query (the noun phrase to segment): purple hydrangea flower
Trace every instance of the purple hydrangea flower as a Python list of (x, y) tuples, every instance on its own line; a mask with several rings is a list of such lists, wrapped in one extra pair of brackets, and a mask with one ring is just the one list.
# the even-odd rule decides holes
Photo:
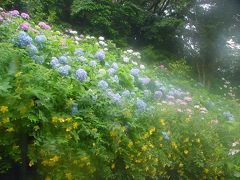
[(110, 91), (106, 93), (108, 94), (107, 95), (111, 100), (112, 102), (116, 103), (120, 103), (121, 99), (121, 95), (118, 93), (114, 93)]
[(105, 52), (103, 50), (99, 50), (95, 55), (95, 56), (98, 60), (102, 60), (101, 61), (105, 59)]
[(60, 56), (59, 58), (59, 62), (62, 64), (66, 65), (68, 62), (67, 57), (63, 56)]
[(91, 61), (90, 62), (90, 66), (94, 67), (97, 66), (97, 62), (93, 60)]
[(2, 16), (0, 16), (0, 22), (3, 22), (4, 20)]
[(235, 119), (233, 115), (234, 114), (232, 114), (228, 111), (229, 112), (224, 112), (223, 115), (228, 121), (234, 121)]
[(112, 66), (113, 69), (117, 70), (118, 68), (118, 64), (117, 63), (113, 63)]
[(138, 98), (136, 102), (137, 109), (140, 111), (144, 111), (147, 105), (144, 101)]
[(9, 11), (10, 15), (13, 16), (19, 16), (20, 12), (19, 14), (19, 11), (15, 10), (11, 11)]
[(76, 76), (79, 81), (85, 81), (87, 78), (87, 73), (83, 68), (82, 70), (81, 68), (76, 71)]
[(30, 25), (28, 23), (24, 23), (20, 25), (20, 29), (26, 31), (30, 28)]
[(53, 66), (51, 67), (55, 69), (56, 68), (60, 65), (59, 62), (59, 61), (56, 57), (52, 57), (52, 60), (50, 61), (50, 65)]
[(32, 56), (37, 54), (38, 52), (38, 51), (37, 47), (31, 44), (31, 46), (30, 44), (28, 51), (29, 49), (29, 54)]
[(20, 46), (27, 46), (31, 44), (32, 43), (32, 39), (26, 32), (22, 31), (19, 33), (17, 44)]
[(83, 56), (84, 54), (83, 49), (79, 48), (77, 49), (75, 49), (75, 53), (73, 54)]
[(46, 29), (51, 29), (51, 27), (45, 23), (43, 22), (39, 22), (38, 25), (40, 27), (43, 29), (48, 30)]
[(107, 89), (108, 87), (108, 83), (106, 81), (102, 80), (100, 82), (99, 80), (98, 87), (102, 89)]
[(67, 65), (66, 65), (59, 67), (58, 70), (61, 74), (65, 76), (69, 75), (69, 71), (71, 70), (71, 66)]
[(21, 17), (24, 19), (29, 19), (31, 17), (26, 13), (21, 13)]
[(136, 68), (132, 68), (130, 72), (131, 75), (135, 77), (137, 77), (139, 75), (140, 71), (140, 70)]

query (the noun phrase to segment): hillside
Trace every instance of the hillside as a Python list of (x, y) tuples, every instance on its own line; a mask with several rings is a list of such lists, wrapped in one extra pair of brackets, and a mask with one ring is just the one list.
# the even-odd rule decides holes
[(11, 168), (18, 166), (27, 167), (22, 169), (26, 174), (33, 170), (37, 172), (36, 177), (43, 177), (47, 179), (162, 179), (204, 179), (235, 178), (240, 177), (240, 122), (239, 101), (235, 98), (229, 98), (209, 93), (206, 89), (190, 78), (181, 71), (182, 66), (174, 65), (167, 67), (163, 66), (157, 67), (144, 64), (140, 53), (130, 49), (126, 50), (117, 48), (113, 42), (102, 37), (95, 37), (88, 35), (80, 35), (75, 31), (67, 29), (65, 33), (57, 31), (45, 22), (33, 22), (28, 15), (15, 10), (8, 12), (2, 11), (0, 15), (0, 160), (0, 173), (11, 173)]

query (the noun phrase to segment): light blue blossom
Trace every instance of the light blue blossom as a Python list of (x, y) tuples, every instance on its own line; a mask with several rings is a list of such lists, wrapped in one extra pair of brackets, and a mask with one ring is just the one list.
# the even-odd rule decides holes
[(96, 58), (101, 61), (105, 59), (105, 52), (103, 50), (99, 50), (95, 55)]
[(100, 82), (99, 80), (98, 87), (102, 89), (107, 89), (108, 87), (108, 83), (106, 81), (102, 80)]
[(59, 63), (66, 65), (68, 62), (67, 57), (63, 56), (62, 56), (60, 57), (59, 58)]
[(66, 65), (59, 67), (58, 70), (61, 74), (65, 76), (69, 75), (69, 71), (71, 70), (71, 66), (67, 65)]
[(163, 94), (162, 91), (155, 91), (154, 96), (157, 98), (161, 98)]
[(76, 115), (78, 112), (78, 104), (74, 103), (72, 106), (71, 112), (72, 116)]
[(59, 61), (56, 57), (52, 57), (52, 60), (50, 61), (50, 65), (53, 66), (51, 67), (55, 69), (56, 68), (59, 66), (60, 66)]
[(111, 77), (111, 80), (114, 82), (119, 83), (119, 79), (117, 75), (114, 75), (114, 77)]
[(110, 64), (106, 61), (105, 60), (105, 65), (106, 67), (110, 67)]
[(18, 36), (17, 45), (22, 46), (22, 47), (25, 46), (31, 45), (32, 41), (32, 39), (26, 32), (22, 31), (21, 31)]
[(31, 44), (31, 46), (30, 44), (28, 49), (30, 56), (33, 56), (37, 54), (38, 52), (38, 51), (37, 47)]
[(77, 55), (83, 56), (84, 54), (83, 50), (80, 48), (77, 49), (76, 48), (74, 54)]
[(166, 140), (170, 140), (170, 139), (167, 132), (162, 132), (163, 138)]
[(122, 96), (125, 97), (129, 97), (131, 95), (129, 90), (125, 90), (122, 92)]
[(233, 114), (228, 111), (229, 112), (224, 112), (223, 115), (228, 121), (234, 121), (235, 119), (233, 115)]
[(111, 68), (107, 70), (108, 72), (111, 76), (114, 75), (116, 70), (112, 68)]
[(121, 95), (118, 93), (114, 93), (110, 91), (106, 93), (108, 94), (107, 95), (111, 100), (112, 102), (116, 103), (120, 103), (121, 101)]
[(144, 111), (147, 105), (144, 101), (138, 98), (136, 102), (137, 109), (140, 111)]
[(149, 90), (145, 90), (143, 91), (144, 95), (145, 97), (146, 95), (146, 97), (150, 95), (151, 92)]
[(143, 78), (139, 78), (139, 82), (140, 81), (142, 85), (146, 85), (150, 83), (151, 79), (147, 77), (141, 77)]
[(0, 22), (3, 22), (4, 21), (3, 17), (0, 16)]
[(86, 61), (86, 58), (83, 56), (79, 56), (81, 57), (77, 57), (77, 61), (82, 62)]
[(87, 73), (83, 68), (82, 70), (81, 68), (76, 71), (76, 76), (79, 81), (85, 81), (87, 78)]
[(118, 64), (117, 63), (113, 63), (112, 66), (113, 69), (117, 70), (118, 68)]
[(44, 35), (39, 35), (35, 37), (35, 41), (38, 47), (39, 46), (41, 48), (45, 47), (44, 46), (44, 44), (47, 40), (46, 36)]
[(43, 55), (39, 56), (37, 55), (35, 55), (32, 57), (35, 62), (35, 63), (42, 64), (44, 63), (44, 56)]
[(130, 73), (132, 76), (137, 77), (139, 75), (140, 71), (140, 70), (136, 68), (132, 68), (130, 71)]
[(90, 62), (90, 66), (95, 67), (97, 66), (97, 62), (93, 60), (91, 61)]

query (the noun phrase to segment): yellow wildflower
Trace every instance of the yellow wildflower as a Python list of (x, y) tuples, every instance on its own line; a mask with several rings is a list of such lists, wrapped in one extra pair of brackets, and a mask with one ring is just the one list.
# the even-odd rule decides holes
[(141, 150), (144, 151), (148, 150), (147, 149), (147, 145), (143, 145), (145, 146), (142, 146)]
[(188, 150), (184, 150), (184, 154), (188, 155), (186, 154), (188, 154)]
[(171, 143), (171, 144), (174, 149), (177, 149), (177, 144), (174, 142)]
[(205, 167), (204, 171), (206, 174), (210, 171), (206, 168)]
[(67, 180), (72, 180), (73, 178), (72, 174), (69, 172), (70, 173), (65, 173), (65, 176)]
[(150, 129), (149, 130), (149, 134), (152, 135), (154, 131), (155, 133), (156, 129), (155, 127)]
[(133, 145), (133, 142), (131, 141), (129, 141), (128, 146), (130, 149)]
[(8, 107), (6, 106), (0, 106), (0, 112), (4, 113), (8, 112)]
[(21, 76), (22, 72), (20, 72), (20, 71), (16, 73), (15, 76), (16, 78)]
[(110, 130), (110, 136), (112, 137), (116, 137), (117, 135), (115, 131), (114, 133), (113, 129), (111, 132)]
[(9, 133), (14, 131), (14, 130), (11, 126), (11, 128), (6, 129), (6, 132), (10, 132)]
[(163, 126), (167, 125), (165, 124), (165, 120), (164, 119), (160, 119), (160, 124)]
[(5, 124), (9, 123), (10, 121), (10, 120), (7, 116), (5, 119), (4, 117), (2, 123)]
[(78, 122), (74, 122), (73, 125), (73, 129), (77, 129), (79, 125), (79, 123)]
[(34, 165), (34, 161), (32, 159), (29, 163), (29, 167), (32, 167)]
[(58, 122), (58, 118), (56, 117), (52, 117), (52, 122), (54, 123)]

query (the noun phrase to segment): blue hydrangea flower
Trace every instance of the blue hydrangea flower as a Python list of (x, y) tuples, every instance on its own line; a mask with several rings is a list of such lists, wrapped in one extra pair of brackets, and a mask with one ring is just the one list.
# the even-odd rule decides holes
[(76, 76), (79, 81), (85, 81), (87, 78), (87, 73), (83, 68), (82, 70), (81, 68), (76, 71)]
[(135, 77), (137, 77), (139, 75), (140, 71), (140, 70), (136, 68), (132, 68), (130, 72), (131, 75)]
[(121, 101), (121, 95), (118, 93), (114, 93), (110, 91), (106, 93), (108, 94), (107, 95), (111, 100), (112, 102), (116, 103), (120, 103)]
[(69, 71), (71, 70), (71, 66), (67, 65), (66, 65), (59, 67), (58, 70), (61, 74), (65, 76), (69, 75)]
[(140, 111), (144, 111), (147, 105), (144, 101), (138, 98), (136, 102), (137, 109)]
[(122, 92), (122, 96), (125, 97), (129, 97), (131, 95), (129, 90), (125, 90)]
[(77, 114), (78, 112), (78, 104), (74, 103), (72, 106), (71, 113), (73, 116)]
[(119, 83), (119, 79), (117, 75), (114, 75), (114, 77), (111, 77), (111, 80), (114, 82)]
[(28, 49), (30, 56), (33, 56), (37, 54), (38, 52), (38, 51), (37, 47), (31, 44)]
[(53, 66), (51, 67), (55, 69), (56, 68), (60, 65), (59, 62), (59, 61), (56, 57), (52, 57), (52, 60), (50, 61), (50, 65)]
[(86, 61), (86, 58), (83, 56), (79, 56), (81, 57), (77, 57), (77, 61), (82, 62)]
[(98, 87), (102, 89), (107, 89), (108, 87), (108, 83), (106, 81), (102, 80), (100, 82), (99, 80)]
[(163, 138), (166, 140), (170, 140), (169, 136), (168, 136), (167, 132), (162, 132)]
[(113, 63), (112, 66), (113, 69), (117, 70), (118, 68), (118, 64), (117, 63)]
[(139, 78), (139, 82), (140, 81), (142, 85), (146, 85), (150, 83), (151, 79), (147, 77), (141, 77), (143, 78)]
[(229, 112), (224, 112), (223, 115), (228, 121), (234, 121), (235, 119), (233, 115), (233, 114), (228, 111)]
[(93, 60), (91, 61), (90, 62), (90, 66), (94, 67), (97, 66), (97, 62)]
[(157, 98), (161, 98), (163, 94), (162, 95), (162, 91), (155, 91), (154, 96)]
[(66, 65), (68, 61), (67, 58), (68, 57), (62, 56), (60, 57), (59, 58), (59, 62), (62, 64)]
[(111, 76), (114, 75), (116, 70), (112, 68), (111, 68), (107, 70), (108, 72)]
[(17, 45), (22, 46), (22, 47), (25, 46), (31, 45), (32, 41), (32, 39), (26, 32), (22, 31), (21, 31), (18, 36)]
[(35, 62), (39, 64), (43, 64), (44, 62), (44, 56), (43, 55), (39, 56), (37, 55), (35, 55), (32, 57)]
[(39, 35), (35, 37), (35, 41), (37, 45), (38, 46), (42, 48), (44, 47), (44, 42), (48, 41), (47, 40), (46, 36), (44, 35)]
[(74, 54), (77, 55), (83, 56), (84, 54), (83, 50), (80, 48), (77, 49), (76, 48)]
[(101, 61), (105, 59), (105, 52), (103, 50), (99, 50), (95, 55), (96, 58)]
[(158, 88), (162, 87), (164, 85), (158, 81), (155, 81), (155, 86)]

